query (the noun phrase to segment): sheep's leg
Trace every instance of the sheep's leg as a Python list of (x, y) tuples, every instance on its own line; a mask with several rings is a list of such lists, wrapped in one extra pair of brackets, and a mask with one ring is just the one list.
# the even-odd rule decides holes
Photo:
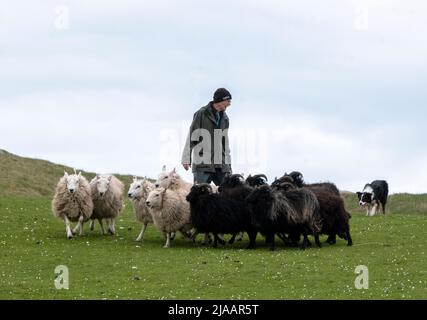
[(248, 231), (249, 241), (249, 246), (248, 244), (247, 249), (253, 249), (255, 248), (257, 232), (255, 231), (250, 231), (249, 233)]
[(113, 219), (108, 219), (108, 231), (111, 235), (115, 235), (115, 220)]
[(301, 249), (304, 250), (306, 249), (310, 242), (309, 242), (307, 234), (305, 230), (303, 232), (303, 240), (302, 244)]
[(79, 235), (82, 236), (83, 234), (83, 226), (82, 224), (84, 217), (81, 215), (79, 218), (78, 222), (76, 226), (73, 230), (73, 233), (76, 234), (77, 234), (77, 231), (79, 231)]
[(70, 222), (68, 218), (65, 216), (64, 215), (64, 219), (66, 227), (67, 238), (69, 239), (73, 238), (73, 234), (70, 226)]
[(223, 244), (225, 244), (224, 236), (224, 234), (217, 234), (219, 240), (221, 240), (220, 243), (222, 244), (221, 241), (224, 242)]
[(195, 230), (192, 235), (192, 241), (195, 242), (196, 238), (199, 233), (198, 234), (197, 230)]
[(336, 244), (336, 234), (332, 233), (334, 234), (331, 234), (329, 235), (327, 240), (325, 241), (331, 245)]
[(228, 244), (233, 244), (236, 238), (237, 234), (233, 234), (231, 238), (228, 242)]
[(170, 248), (171, 244), (171, 233), (165, 233), (166, 239), (166, 244), (165, 242), (164, 248)]
[(236, 240), (238, 241), (242, 241), (244, 236), (244, 232), (240, 232)]
[(172, 242), (175, 238), (176, 234), (177, 233), (173, 232), (171, 234), (171, 240)]
[(78, 222), (79, 230), (79, 235), (82, 236), (84, 235), (83, 232), (84, 216), (80, 216), (79, 219), (79, 224)]
[(94, 228), (95, 222), (96, 221), (92, 220), (90, 222), (90, 231), (94, 231)]
[(319, 234), (317, 233), (318, 232), (314, 233), (315, 242), (318, 247), (321, 248), (322, 246), (319, 238)]
[(207, 245), (211, 243), (212, 241), (211, 237), (210, 237), (209, 233), (205, 233), (204, 238), (204, 240), (202, 244), (205, 245)]
[(217, 241), (222, 245), (225, 245), (226, 243), (223, 237), (225, 235), (221, 234), (217, 234), (216, 237), (217, 237)]
[(348, 240), (348, 241), (347, 245), (350, 246), (354, 245), (353, 244), (351, 236), (349, 231), (346, 231), (346, 236)]
[(136, 240), (137, 242), (138, 240), (138, 242), (143, 240), (144, 234), (146, 229), (148, 225), (148, 223), (145, 223), (142, 227), (142, 229), (139, 235)]
[(214, 234), (214, 240), (213, 247), (216, 248), (218, 247), (218, 238), (217, 234)]
[[(285, 234), (283, 233), (277, 233), (277, 236), (283, 241), (285, 245), (289, 245), (289, 241)], [(267, 243), (267, 238), (266, 241)]]
[(270, 250), (273, 251), (275, 250), (275, 233), (269, 233), (267, 236), (267, 240), (270, 245)]
[(105, 235), (106, 233), (104, 228), (103, 221), (102, 219), (98, 219), (99, 225), (100, 223), (101, 231), (102, 235)]

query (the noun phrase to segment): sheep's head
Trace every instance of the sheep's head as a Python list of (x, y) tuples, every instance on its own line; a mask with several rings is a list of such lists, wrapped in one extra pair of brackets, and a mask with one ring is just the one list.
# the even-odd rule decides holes
[(272, 183), (272, 187), (275, 188), (277, 188), (277, 186), (282, 185), (285, 183), (289, 183), (295, 185), (297, 185), (296, 184), (293, 178), (289, 175), (285, 174), (285, 175), (278, 179), (274, 179), (276, 180)]
[(157, 188), (151, 191), (148, 196), (146, 201), (146, 205), (150, 208), (161, 208), (162, 206), (163, 198), (166, 192), (166, 190), (167, 189), (159, 187), (161, 188)]
[(64, 178), (66, 179), (67, 189), (69, 192), (73, 194), (74, 193), (78, 190), (80, 184), (81, 172), (78, 173), (80, 174), (74, 174), (70, 175), (66, 172), (64, 172)]
[(254, 187), (263, 185), (267, 185), (267, 183), (268, 179), (267, 179), (266, 175), (262, 174), (258, 174), (253, 176), (249, 175), (246, 180), (246, 181), (250, 186)]
[[(292, 177), (292, 178), (297, 186), (299, 187), (303, 187), (304, 183), (303, 174), (297, 171), (292, 171), (288, 176)], [(285, 176), (287, 175), (285, 172)]]
[(94, 179), (94, 180), (98, 194), (102, 197), (106, 194), (109, 189), (112, 177), (111, 175), (97, 175)]
[(223, 182), (222, 183), (219, 188), (219, 192), (222, 192), (222, 190), (227, 189), (229, 189), (241, 186), (246, 184), (246, 182), (242, 174), (227, 174), (224, 178)]
[(209, 184), (203, 183), (201, 184), (193, 185), (189, 194), (187, 195), (186, 200), (191, 203), (192, 202), (196, 201), (200, 196), (213, 193), (213, 190), (211, 185)]
[(135, 178), (134, 176), (133, 181), (130, 186), (128, 192), (128, 197), (131, 199), (137, 198), (142, 196), (143, 189), (144, 185), (145, 179), (138, 179), (136, 176)]
[(171, 185), (175, 180), (180, 178), (175, 168), (172, 171), (168, 172), (167, 173), (166, 168), (164, 165), (162, 171), (159, 175), (157, 180), (155, 183), (155, 187), (158, 188), (160, 187), (168, 189)]
[(296, 189), (298, 188), (292, 183), (288, 182), (279, 182), (274, 185), (274, 189), (277, 190), (284, 191), (284, 192)]

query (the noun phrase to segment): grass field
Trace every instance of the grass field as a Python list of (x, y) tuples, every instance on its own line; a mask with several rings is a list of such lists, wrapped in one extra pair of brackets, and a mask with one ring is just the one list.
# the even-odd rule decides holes
[[(248, 239), (234, 245), (216, 249), (203, 247), (200, 243), (187, 243), (178, 236), (171, 249), (164, 249), (162, 236), (150, 225), (143, 244), (134, 242), (141, 226), (134, 219), (130, 203), (126, 202), (126, 209), (117, 224), (118, 235), (114, 236), (101, 236), (97, 227), (92, 234), (85, 225), (86, 236), (67, 240), (63, 222), (53, 217), (50, 207), (50, 197), (0, 197), (0, 299), (7, 299), (427, 299), (426, 241), (427, 195), (393, 195), (390, 199), (390, 210), (388, 215), (368, 218), (357, 208), (354, 195), (346, 195), (346, 203), (353, 215), (351, 222), (354, 247), (347, 247), (345, 241), (339, 239), (336, 246), (324, 245), (322, 249), (312, 248), (305, 251), (280, 247), (274, 252), (270, 252), (259, 236), (257, 249), (249, 251), (244, 249)], [(65, 265), (69, 268), (70, 290), (57, 290), (54, 285), (55, 269), (57, 265)], [(369, 268), (369, 290), (357, 290), (354, 285), (356, 276), (355, 267), (363, 264)]]

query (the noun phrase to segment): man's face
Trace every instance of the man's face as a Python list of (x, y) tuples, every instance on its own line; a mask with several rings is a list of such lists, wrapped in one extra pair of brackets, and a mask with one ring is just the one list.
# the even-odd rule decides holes
[(220, 102), (216, 104), (217, 108), (216, 109), (221, 112), (221, 111), (225, 111), (231, 104), (231, 100), (227, 100)]

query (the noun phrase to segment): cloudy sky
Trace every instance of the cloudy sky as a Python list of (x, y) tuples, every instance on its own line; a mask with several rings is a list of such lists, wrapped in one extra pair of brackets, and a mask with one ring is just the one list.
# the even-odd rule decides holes
[(171, 168), (176, 166), (187, 180), (192, 180), (192, 173), (186, 172), (179, 165), (186, 134), (194, 112), (210, 101), (213, 91), (219, 87), (227, 87), (233, 95), (232, 107), (228, 108), (233, 171), (241, 173), (266, 173), (270, 179), (293, 170), (302, 171), (307, 182), (331, 180), (342, 189), (356, 191), (374, 179), (388, 179), (392, 192), (427, 192), (427, 144), (425, 140), (427, 89), (426, 1), (366, 0), (353, 1), (333, 0), (320, 1), (238, 0), (234, 1), (158, 0), (130, 1), (83, 0), (1, 1), (0, 28), (0, 148), (24, 156), (41, 158), (91, 171), (128, 173), (155, 177), (164, 163)]

